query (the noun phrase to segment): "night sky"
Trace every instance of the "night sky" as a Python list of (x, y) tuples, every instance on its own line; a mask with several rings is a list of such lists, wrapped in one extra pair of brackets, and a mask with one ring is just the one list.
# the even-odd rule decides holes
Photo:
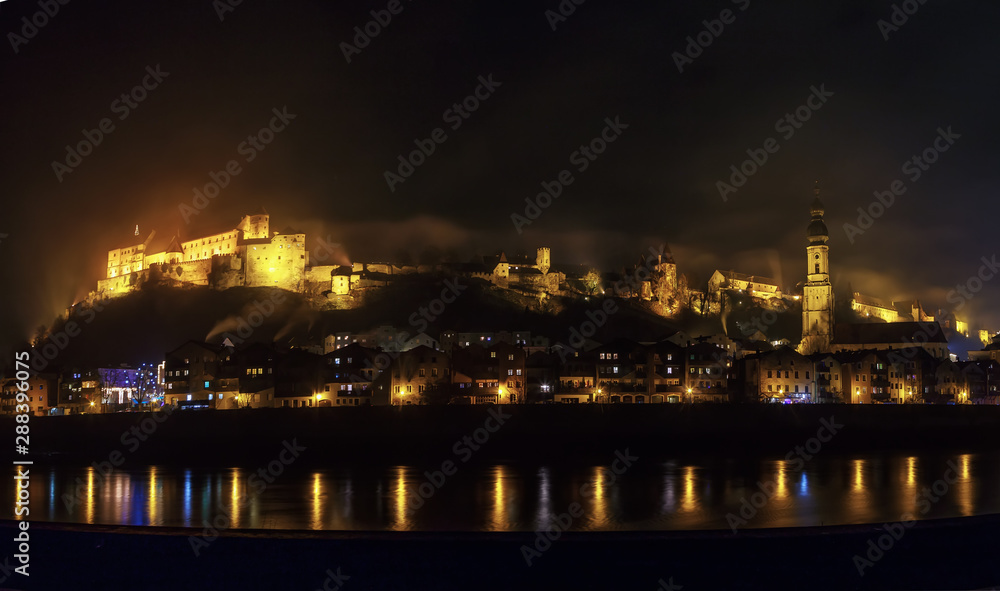
[[(558, 21), (559, 2), (402, 2), (388, 24), (347, 62), (343, 45), (390, 3), (244, 1), (235, 7), (208, 0), (68, 2), (29, 38), (13, 39), (40, 8), (37, 0), (9, 0), (0, 4), (5, 46), (0, 50), (3, 213), (0, 222), (0, 263), (5, 279), (0, 331), (6, 341), (24, 337), (86, 294), (103, 277), (108, 249), (136, 242), (133, 229), (192, 238), (233, 228), (241, 215), (265, 206), (277, 231), (288, 226), (342, 244), (344, 261), (386, 260), (438, 251), (458, 258), (551, 245), (556, 262), (589, 263), (609, 270), (635, 259), (650, 245), (669, 242), (681, 271), (697, 286), (717, 268), (774, 276), (788, 289), (804, 279), (805, 233), (815, 180), (826, 204), (835, 287), (893, 299), (920, 297), (928, 309), (951, 307), (946, 294), (996, 252), (998, 97), (996, 67), (1000, 5), (983, 2), (900, 2), (916, 12), (890, 31), (893, 2), (724, 1), (631, 3), (589, 0)], [(521, 234), (510, 218), (565, 169), (575, 179)], [(843, 228), (898, 178), (907, 190), (851, 244)], [(446, 137), (405, 182), (389, 187), (384, 174), (440, 127)], [(717, 185), (770, 138), (779, 149), (724, 202)], [(188, 223), (179, 209), (233, 159), (241, 172)], [(987, 285), (959, 314), (1000, 329), (1000, 279)], [(52, 167), (107, 117), (114, 127), (78, 166), (58, 176)], [(614, 117), (628, 126), (582, 173), (574, 152), (597, 136)], [(915, 180), (901, 168), (950, 127), (959, 137)], [(295, 115), (261, 152), (239, 146), (271, 121), (274, 108)], [(498, 84), (466, 119), (446, 113), (490, 76)], [(815, 87), (831, 93), (798, 129), (775, 123), (807, 102)], [(115, 102), (157, 68), (166, 75), (134, 108)], [(679, 70), (676, 58), (697, 35), (712, 42)], [(718, 37), (704, 31), (728, 9)]]

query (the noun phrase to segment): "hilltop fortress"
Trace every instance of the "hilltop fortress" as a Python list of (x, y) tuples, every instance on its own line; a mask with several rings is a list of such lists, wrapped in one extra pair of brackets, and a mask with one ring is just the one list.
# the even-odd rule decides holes
[(262, 208), (259, 213), (244, 216), (235, 229), (197, 239), (181, 242), (175, 236), (162, 252), (150, 252), (150, 247), (155, 237), (155, 230), (141, 243), (108, 251), (107, 278), (98, 281), (96, 296), (101, 297), (114, 297), (126, 294), (158, 275), (160, 279), (171, 284), (209, 286), (219, 289), (242, 286), (259, 287), (277, 287), (298, 292), (302, 292), (306, 265), (305, 234), (289, 230), (271, 233), (269, 223), (269, 215)]
[[(110, 250), (107, 259), (106, 277), (98, 281), (97, 290), (90, 295), (98, 299), (118, 297), (130, 293), (148, 282), (179, 286), (205, 286), (220, 290), (235, 287), (276, 287), (290, 291), (324, 296), (339, 306), (350, 307), (354, 305), (352, 296), (385, 286), (398, 277), (412, 274), (440, 272), (483, 280), (503, 288), (533, 295), (574, 291), (566, 281), (583, 283), (588, 270), (582, 267), (552, 265), (549, 247), (538, 248), (535, 257), (509, 256), (502, 252), (465, 263), (445, 263), (433, 265), (401, 265), (377, 262), (342, 265), (313, 264), (305, 246), (306, 234), (290, 229), (279, 232), (271, 231), (269, 214), (262, 208), (258, 213), (243, 216), (234, 229), (184, 242), (174, 236), (162, 250), (153, 248), (155, 231), (140, 243)], [(667, 251), (652, 254), (638, 264), (647, 266), (645, 276), (621, 283), (622, 289), (633, 295), (644, 293), (647, 300), (653, 293), (646, 276), (656, 269), (676, 289), (676, 265)], [(598, 276), (592, 290), (599, 290), (600, 280)]]
[[(550, 247), (537, 247), (535, 257), (500, 253), (463, 262), (411, 265), (382, 262), (327, 264), (329, 253), (317, 254), (311, 262), (305, 234), (288, 228), (280, 232), (271, 230), (269, 214), (262, 208), (256, 213), (244, 215), (233, 229), (184, 242), (176, 236), (154, 248), (155, 231), (140, 243), (108, 251), (106, 275), (87, 299), (98, 300), (123, 296), (145, 285), (200, 286), (221, 290), (237, 287), (274, 287), (309, 296), (314, 305), (343, 309), (360, 306), (365, 295), (411, 275), (435, 273), (481, 280), (517, 295), (544, 301), (550, 296), (587, 297), (617, 297), (644, 302), (651, 312), (670, 317), (685, 307), (698, 315), (722, 315), (732, 304), (732, 296), (752, 298), (765, 309), (778, 312), (802, 306), (802, 349), (808, 352), (829, 351), (835, 340), (833, 287), (830, 278), (828, 234), (818, 187), (810, 209), (812, 219), (807, 229), (807, 279), (787, 292), (773, 279), (717, 269), (702, 290), (688, 285), (677, 272), (677, 266), (667, 245), (650, 249), (629, 266), (607, 274), (583, 266), (552, 263)], [(924, 312), (918, 301), (907, 302), (906, 309), (852, 292), (851, 308), (865, 321), (879, 321), (897, 325), (932, 321), (936, 318)], [(950, 315), (939, 319), (945, 328), (968, 334), (968, 324)]]

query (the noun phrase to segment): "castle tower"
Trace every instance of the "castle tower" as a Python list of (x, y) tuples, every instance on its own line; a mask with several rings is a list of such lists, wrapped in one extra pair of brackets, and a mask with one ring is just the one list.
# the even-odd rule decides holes
[(175, 264), (183, 261), (183, 249), (176, 235), (175, 234), (165, 252), (165, 262), (168, 264)]
[(551, 266), (550, 257), (550, 249), (547, 247), (542, 247), (537, 249), (536, 256), (536, 267), (540, 270), (542, 274), (546, 274)]
[(270, 237), (269, 228), (269, 215), (262, 206), (257, 213), (243, 216), (236, 230), (242, 231), (242, 240), (261, 239), (265, 239)]
[(803, 311), (802, 340), (799, 346), (799, 353), (830, 352), (833, 329), (834, 298), (829, 272), (829, 248), (827, 244), (829, 233), (823, 219), (824, 207), (819, 198), (818, 182), (814, 191), (815, 197), (810, 208), (812, 218), (807, 230), (807, 281), (804, 286), (802, 305)]

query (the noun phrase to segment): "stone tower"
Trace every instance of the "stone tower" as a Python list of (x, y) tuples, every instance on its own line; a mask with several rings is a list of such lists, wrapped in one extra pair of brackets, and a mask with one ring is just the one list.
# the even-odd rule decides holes
[(823, 219), (824, 207), (819, 198), (818, 182), (814, 191), (815, 197), (810, 208), (812, 218), (807, 230), (807, 280), (804, 286), (802, 304), (803, 313), (802, 340), (799, 347), (800, 353), (830, 352), (833, 332), (833, 322), (834, 299), (829, 270), (829, 248), (827, 244), (829, 233)]
[(256, 214), (246, 215), (242, 218), (237, 228), (242, 232), (242, 239), (246, 240), (257, 239), (265, 239), (270, 237), (269, 228), (269, 216), (262, 206)]
[(550, 258), (550, 249), (547, 247), (542, 247), (537, 249), (536, 254), (536, 266), (543, 274), (547, 273), (551, 265)]

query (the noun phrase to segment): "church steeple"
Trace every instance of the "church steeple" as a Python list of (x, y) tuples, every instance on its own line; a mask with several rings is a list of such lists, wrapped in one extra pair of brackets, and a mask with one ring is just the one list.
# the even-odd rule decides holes
[(813, 190), (814, 198), (810, 206), (811, 220), (807, 228), (807, 281), (804, 287), (802, 304), (803, 312), (802, 340), (799, 348), (801, 353), (825, 352), (830, 350), (833, 330), (833, 310), (834, 306), (832, 286), (829, 270), (829, 232), (823, 219), (825, 208), (819, 198), (819, 185), (818, 180)]
[(807, 230), (807, 237), (811, 244), (826, 244), (829, 237), (829, 233), (823, 219), (825, 209), (819, 197), (820, 192), (819, 183), (817, 180), (814, 190), (814, 198), (810, 207), (810, 211), (812, 218)]

